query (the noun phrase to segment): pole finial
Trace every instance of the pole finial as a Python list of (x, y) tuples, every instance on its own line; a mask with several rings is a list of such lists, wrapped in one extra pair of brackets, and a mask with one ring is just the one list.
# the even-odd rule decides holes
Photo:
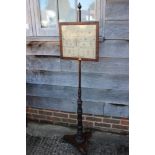
[(78, 7), (79, 11), (82, 7), (79, 1)]

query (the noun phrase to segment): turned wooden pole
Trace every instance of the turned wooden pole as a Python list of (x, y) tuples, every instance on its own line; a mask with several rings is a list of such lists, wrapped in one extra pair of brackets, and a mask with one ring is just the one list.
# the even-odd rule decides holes
[[(78, 61), (79, 64), (78, 69), (78, 77), (79, 81), (78, 84), (78, 93), (77, 108), (77, 122), (78, 120), (77, 127), (77, 131), (76, 138), (77, 142), (81, 143), (82, 142), (84, 141), (83, 135), (83, 131), (82, 116), (82, 107), (81, 92), (81, 58), (79, 58)], [(79, 2), (78, 7), (79, 10), (78, 11), (79, 15), (78, 13), (79, 22), (81, 22), (81, 5)]]

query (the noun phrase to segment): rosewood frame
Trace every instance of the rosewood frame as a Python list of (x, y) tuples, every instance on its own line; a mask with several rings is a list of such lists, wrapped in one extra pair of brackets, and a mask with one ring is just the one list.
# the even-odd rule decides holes
[(77, 60), (80, 58), (76, 57), (64, 57), (63, 54), (63, 50), (62, 35), (62, 26), (67, 25), (96, 25), (96, 49), (95, 54), (96, 52), (96, 57), (95, 59), (89, 58), (81, 58), (82, 61), (98, 61), (99, 59), (99, 22), (95, 21), (91, 21), (93, 22), (59, 22), (59, 30), (60, 46), (60, 55), (62, 59)]

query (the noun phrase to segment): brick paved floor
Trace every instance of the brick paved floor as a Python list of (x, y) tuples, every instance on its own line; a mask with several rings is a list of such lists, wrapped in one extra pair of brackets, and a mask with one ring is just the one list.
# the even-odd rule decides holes
[[(59, 126), (46, 124), (28, 123), (27, 132), (27, 155), (80, 155), (80, 153), (71, 145), (62, 140), (63, 135), (68, 134), (75, 134), (76, 130), (75, 129)], [(88, 151), (88, 155), (127, 155), (129, 154), (128, 145), (128, 136), (121, 135), (109, 133), (104, 132), (94, 131), (91, 139), (90, 140), (89, 148)]]

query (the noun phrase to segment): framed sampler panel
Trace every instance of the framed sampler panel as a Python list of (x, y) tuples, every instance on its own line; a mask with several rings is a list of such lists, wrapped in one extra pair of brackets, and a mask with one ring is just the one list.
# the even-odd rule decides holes
[(92, 22), (63, 22), (59, 23), (60, 42), (60, 46), (61, 58), (66, 59), (70, 59), (77, 60), (79, 59), (89, 61), (98, 61), (99, 55), (99, 22), (94, 21)]

